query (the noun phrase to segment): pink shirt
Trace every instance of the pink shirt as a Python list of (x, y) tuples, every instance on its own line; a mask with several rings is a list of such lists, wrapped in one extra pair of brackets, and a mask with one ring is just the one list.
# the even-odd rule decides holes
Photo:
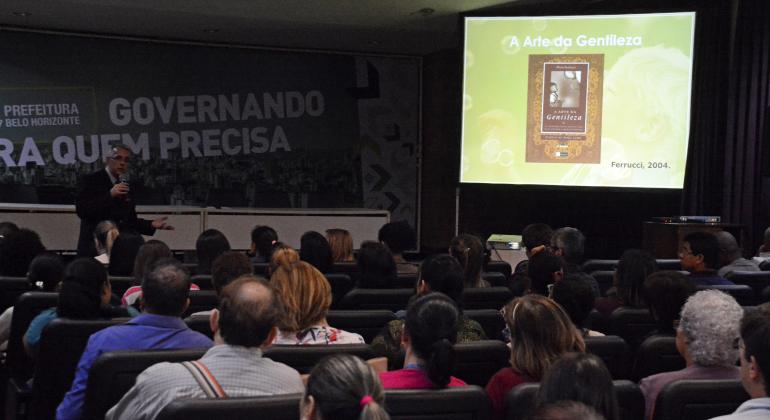
[[(426, 372), (420, 369), (402, 369), (394, 371), (382, 372), (379, 375), (383, 388), (388, 389), (436, 389), (437, 387), (429, 379)], [(464, 381), (451, 376), (447, 387), (458, 387), (467, 385)]]

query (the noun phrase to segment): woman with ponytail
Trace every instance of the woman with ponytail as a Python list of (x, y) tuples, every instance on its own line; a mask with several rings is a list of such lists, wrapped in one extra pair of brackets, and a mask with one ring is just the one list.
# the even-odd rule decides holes
[(408, 307), (401, 343), (405, 350), (404, 369), (381, 373), (380, 378), (385, 388), (418, 389), (430, 389), (463, 386), (467, 385), (463, 381), (451, 376), (455, 361), (454, 347), (457, 337), (460, 314), (454, 301), (442, 293), (429, 293), (413, 301)]
[(117, 226), (112, 221), (106, 220), (98, 223), (94, 231), (94, 238), (95, 246), (98, 255), (94, 258), (99, 262), (106, 266), (109, 265), (111, 252), (115, 241), (119, 234)]
[(383, 406), (384, 398), (383, 388), (374, 369), (356, 356), (340, 354), (330, 356), (324, 359), (313, 368), (308, 379), (305, 395), (302, 399), (300, 409), (300, 420), (323, 420), (327, 419), (344, 420), (389, 420), (390, 418)]
[(70, 263), (66, 268), (59, 292), (57, 307), (45, 310), (32, 320), (23, 340), (25, 347), (31, 354), (35, 352), (43, 330), (52, 320), (59, 317), (73, 319), (96, 319), (134, 316), (139, 314), (134, 308), (115, 307), (110, 306), (111, 288), (105, 268), (93, 258), (79, 258)]
[(458, 260), (464, 270), (465, 284), (465, 288), (490, 287), (490, 283), (483, 279), (481, 275), (483, 267), (488, 257), (485, 253), (484, 247), (478, 237), (467, 234), (461, 234), (452, 239), (450, 244), (449, 253)]

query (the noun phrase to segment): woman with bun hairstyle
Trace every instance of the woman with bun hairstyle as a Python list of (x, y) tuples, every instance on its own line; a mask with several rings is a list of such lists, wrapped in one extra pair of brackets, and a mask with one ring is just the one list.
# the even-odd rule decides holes
[(454, 301), (442, 293), (430, 293), (414, 300), (408, 307), (401, 343), (405, 350), (404, 368), (398, 370), (379, 373), (384, 389), (430, 389), (463, 386), (467, 384), (451, 375), (455, 362), (454, 345), (457, 339), (458, 325), (460, 314)]
[(318, 363), (312, 370), (308, 378), (306, 390), (300, 406), (300, 420), (324, 420), (328, 419), (343, 420), (389, 420), (390, 418), (383, 406), (384, 400), (383, 388), (373, 368), (357, 357), (344, 354), (340, 354), (327, 357)]

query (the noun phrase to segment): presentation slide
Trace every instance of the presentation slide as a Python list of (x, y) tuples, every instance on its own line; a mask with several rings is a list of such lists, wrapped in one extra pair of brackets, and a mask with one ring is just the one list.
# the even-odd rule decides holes
[(465, 25), (462, 131), (461, 182), (530, 185), (679, 189), (683, 187), (689, 134), (695, 12), (588, 16), (524, 17), (466, 17)]

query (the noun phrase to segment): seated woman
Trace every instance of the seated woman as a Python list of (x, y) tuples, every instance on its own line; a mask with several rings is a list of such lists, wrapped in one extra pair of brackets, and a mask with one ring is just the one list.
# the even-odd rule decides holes
[(589, 337), (604, 336), (603, 333), (586, 328), (585, 324), (594, 305), (595, 298), (591, 284), (582, 277), (571, 273), (566, 275), (562, 280), (554, 284), (552, 289), (551, 298), (565, 310), (577, 331), (584, 337)]
[(288, 345), (360, 344), (364, 342), (363, 338), (358, 334), (348, 332), (334, 328), (328, 325), (326, 318), (332, 299), (331, 288), (325, 277), (313, 266), (303, 261), (296, 261), (286, 264), (280, 265), (273, 273), (270, 280), (276, 289), (279, 298), (284, 308), (284, 313), (278, 324), (279, 331), (273, 344)]
[[(687, 299), (696, 292), (695, 287), (686, 276), (679, 272), (666, 270), (653, 273), (644, 281), (643, 292), (643, 297), (649, 308), (650, 314), (655, 321), (656, 328), (651, 334), (675, 336), (674, 321), (678, 320), (680, 312)], [(629, 343), (632, 347), (640, 343)]]
[(98, 223), (94, 231), (94, 237), (95, 247), (97, 251), (97, 255), (95, 259), (107, 267), (110, 261), (110, 256), (114, 242), (119, 234), (117, 226), (112, 221), (106, 220)]
[(312, 370), (309, 376), (305, 393), (300, 404), (300, 420), (320, 420), (325, 419), (348, 420), (389, 420), (389, 416), (384, 407), (384, 394), (382, 385), (374, 369), (362, 360), (352, 355), (340, 354), (327, 357), (318, 363)]
[(397, 277), (397, 269), (391, 253), (386, 246), (380, 243), (372, 241), (365, 241), (361, 245), (356, 263), (359, 271), (353, 275), (357, 288), (380, 289), (393, 288)]
[(106, 271), (100, 263), (92, 258), (79, 258), (70, 263), (66, 268), (59, 292), (57, 307), (45, 310), (33, 319), (23, 339), (24, 346), (31, 355), (35, 353), (45, 326), (58, 317), (73, 319), (102, 319), (106, 318), (135, 316), (140, 313), (132, 308), (110, 306), (111, 289)]
[(635, 249), (628, 249), (622, 255), (619, 261), (613, 277), (613, 288), (608, 291), (608, 296), (596, 299), (594, 306), (604, 317), (609, 317), (613, 311), (621, 307), (642, 308), (646, 307), (642, 291), (644, 282), (647, 277), (658, 270), (657, 263), (654, 257), (646, 251)]
[(307, 262), (323, 273), (327, 273), (332, 263), (332, 251), (326, 238), (318, 232), (314, 231), (308, 231), (303, 234), (300, 239), (300, 248), (299, 255), (301, 260)]
[(738, 357), (738, 350), (734, 344), (739, 336), (740, 321), (743, 315), (743, 310), (733, 297), (717, 290), (705, 290), (697, 293), (689, 298), (682, 309), (680, 320), (676, 332), (676, 348), (685, 360), (686, 367), (682, 370), (657, 374), (642, 379), (639, 385), (646, 399), (645, 419), (652, 419), (657, 396), (665, 385), (674, 381), (686, 379), (740, 379), (740, 370), (734, 365)]
[(587, 353), (568, 353), (563, 356), (550, 367), (543, 379), (537, 395), (537, 406), (540, 407), (554, 402), (566, 400), (581, 402), (593, 408), (607, 420), (619, 420), (619, 406), (614, 390), (613, 380), (603, 361), (595, 355)]
[(211, 274), (212, 262), (223, 253), (231, 249), (229, 242), (225, 236), (221, 231), (214, 229), (207, 229), (200, 234), (196, 241), (196, 248), (197, 266), (194, 274)]
[(461, 386), (467, 385), (463, 381), (451, 376), (455, 357), (453, 347), (457, 339), (457, 327), (460, 314), (453, 300), (440, 293), (430, 293), (416, 299), (409, 304), (405, 323), (401, 338), (401, 343), (406, 352), (403, 369), (379, 373), (384, 389), (431, 389)]
[[(134, 285), (126, 290), (121, 299), (121, 304), (133, 306), (138, 308), (138, 301), (142, 294), (141, 284), (145, 273), (148, 273), (159, 260), (173, 257), (170, 249), (164, 242), (157, 240), (150, 240), (141, 246), (138, 251), (135, 260), (133, 271)], [(201, 290), (198, 285), (191, 283), (190, 290)]]
[(355, 261), (353, 254), (353, 241), (352, 237), (348, 231), (344, 229), (328, 229), (326, 232), (326, 237), (331, 249), (332, 258), (333, 262), (351, 262)]
[[(463, 271), (456, 259), (448, 254), (430, 256), (425, 259), (421, 265), (418, 275), (419, 279), (416, 290), (416, 298), (431, 292), (439, 292), (445, 294), (455, 302), (458, 308), (462, 307), (461, 300), (464, 287)], [(381, 333), (372, 340), (372, 347), (376, 354), (388, 357), (389, 366), (393, 366), (401, 349), (401, 338), (404, 327), (404, 322), (401, 318), (397, 320), (390, 321)], [(459, 328), (456, 341), (462, 343), (487, 339), (484, 330), (477, 321), (465, 317), (460, 309)]]
[(550, 366), (562, 355), (569, 352), (585, 352), (585, 345), (580, 333), (575, 329), (565, 311), (551, 299), (537, 294), (532, 294), (514, 299), (503, 310), (503, 315), (511, 337), (511, 367), (503, 368), (492, 377), (486, 387), (487, 394), (490, 400), (494, 419), (503, 419), (505, 411), (505, 398), (509, 391), (520, 384), (540, 381)]
[(485, 280), (481, 277), (482, 270), (487, 258), (484, 248), (479, 238), (475, 236), (466, 234), (462, 234), (452, 239), (449, 250), (449, 253), (457, 259), (463, 268), (465, 277), (465, 287), (471, 288), (480, 287), (490, 287), (490, 283)]
[(110, 257), (110, 262), (108, 270), (110, 276), (132, 276), (136, 257), (139, 249), (145, 242), (141, 234), (125, 231), (118, 235), (114, 242)]
[(272, 250), (267, 273), (269, 277), (279, 267), (283, 265), (287, 266), (292, 263), (301, 260), (298, 252), (289, 246), (280, 242), (274, 244)]

